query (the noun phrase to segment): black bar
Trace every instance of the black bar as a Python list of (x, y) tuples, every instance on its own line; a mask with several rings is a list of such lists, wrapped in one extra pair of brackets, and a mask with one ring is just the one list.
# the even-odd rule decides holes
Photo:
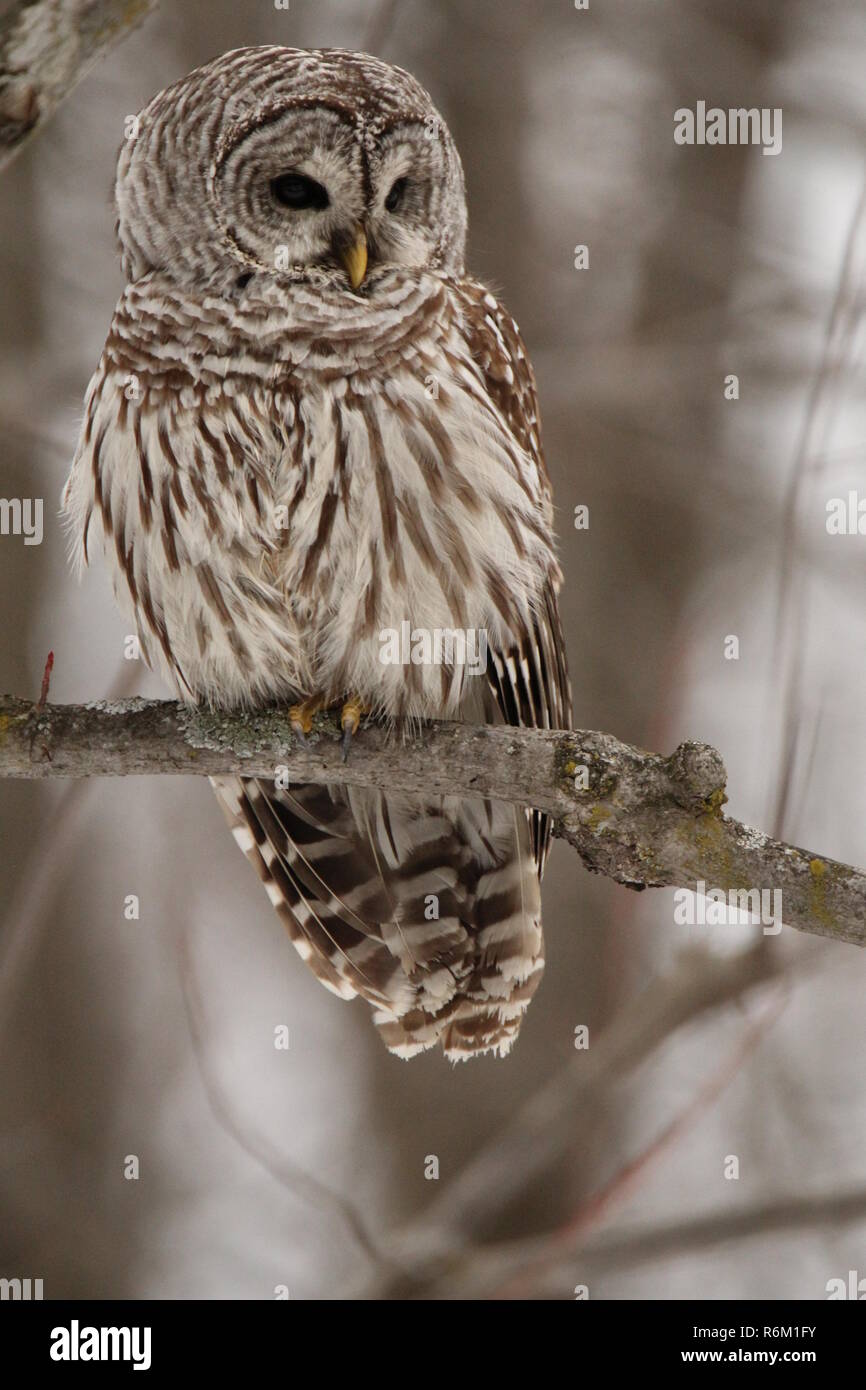
[[(338, 1318), (324, 1345), (318, 1337), (300, 1344), (320, 1315), (306, 1302), (131, 1301), (99, 1302), (47, 1301), (0, 1302), (0, 1335), (6, 1363), (61, 1379), (75, 1375), (122, 1374), (157, 1377), (182, 1371), (249, 1374), (253, 1365), (281, 1367), (289, 1383), (320, 1348), (327, 1350), (335, 1341), (359, 1355), (380, 1315), (382, 1332), (393, 1338), (394, 1310), (365, 1304), (360, 1311), (365, 1323), (354, 1333), (354, 1306), (322, 1304), (320, 1316)], [(863, 1330), (862, 1315), (844, 1300), (815, 1302), (564, 1302), (521, 1307), (520, 1319), (542, 1317), (545, 1336), (565, 1335), (564, 1350), (577, 1379), (588, 1366), (599, 1365), (614, 1375), (618, 1370), (665, 1371), (673, 1367), (802, 1365), (825, 1373), (856, 1363)], [(504, 1353), (520, 1333), (511, 1302), (472, 1303), (470, 1319), (464, 1323), (466, 1305), (448, 1302), (448, 1363), (453, 1365), (461, 1330), (467, 1328), (467, 1354), (477, 1336), (479, 1319), (501, 1326)], [(419, 1335), (430, 1337), (430, 1310), (419, 1305), (399, 1311), (401, 1343), (419, 1318)], [(432, 1369), (434, 1354), (422, 1345), (415, 1351)], [(443, 1328), (444, 1307), (433, 1314), (436, 1326)], [(331, 1361), (329, 1377), (340, 1375)], [(94, 1350), (106, 1359), (88, 1359)]]

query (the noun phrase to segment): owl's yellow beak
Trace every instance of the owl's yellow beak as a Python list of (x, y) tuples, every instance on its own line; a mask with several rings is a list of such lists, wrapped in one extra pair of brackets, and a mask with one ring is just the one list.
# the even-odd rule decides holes
[(359, 227), (350, 243), (340, 248), (339, 257), (346, 271), (353, 290), (357, 290), (365, 278), (368, 261), (368, 251), (365, 233), (363, 228)]

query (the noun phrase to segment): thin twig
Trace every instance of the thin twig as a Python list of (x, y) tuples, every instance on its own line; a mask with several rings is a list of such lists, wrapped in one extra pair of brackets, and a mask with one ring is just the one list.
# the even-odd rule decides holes
[[(866, 1219), (866, 1187), (844, 1192), (792, 1194), (734, 1209), (729, 1207), (681, 1220), (655, 1225), (640, 1225), (594, 1236), (547, 1269), (542, 1283), (534, 1289), (534, 1296), (569, 1298), (576, 1277), (583, 1282), (622, 1270), (632, 1273), (639, 1265), (677, 1259), (778, 1234), (787, 1237), (798, 1231), (848, 1231)], [(545, 1238), (534, 1237), (498, 1243), (476, 1250), (465, 1277), (451, 1282), (448, 1297), (475, 1299), (500, 1282), (509, 1271), (533, 1261), (545, 1246)], [(819, 1292), (826, 1296), (823, 1284)]]
[[(29, 842), (26, 859), (18, 868), (15, 883), (8, 893), (0, 908), (0, 1018), (12, 998), (15, 986), (40, 942), (48, 917), (49, 906), (80, 850), (83, 840), (88, 838), (84, 821), (97, 786), (92, 781), (69, 782), (52, 805), (50, 814), (37, 821)], [(109, 703), (132, 696), (140, 676), (140, 663), (121, 661), (108, 693)], [(53, 871), (50, 875), (40, 871), (50, 856)]]
[(745, 1027), (732, 1052), (699, 1087), (696, 1093), (649, 1144), (622, 1167), (596, 1192), (583, 1202), (547, 1241), (547, 1247), (527, 1266), (516, 1266), (519, 1275), (494, 1293), (495, 1297), (515, 1298), (525, 1296), (527, 1289), (537, 1285), (540, 1274), (554, 1262), (561, 1264), (567, 1252), (608, 1217), (611, 1211), (630, 1198), (659, 1161), (721, 1095), (782, 1012), (791, 994), (784, 983), (768, 1006)]
[[(442, 1290), (480, 1255), (476, 1241), (526, 1192), (537, 1191), (545, 1177), (606, 1108), (613, 1085), (635, 1070), (676, 1033), (705, 1014), (737, 1000), (757, 985), (780, 978), (780, 961), (769, 961), (760, 946), (723, 959), (695, 947), (683, 952), (671, 974), (654, 979), (637, 999), (629, 1000), (588, 1050), (577, 1052), (572, 1061), (555, 1073), (509, 1120), (503, 1131), (492, 1136), (457, 1176), (422, 1213), (389, 1235), (383, 1247), (395, 1263), (411, 1269), (411, 1276), (355, 1285), (350, 1292), (368, 1298), (426, 1296), (435, 1288)], [(514, 1270), (499, 1267), (500, 1277)], [(532, 1251), (536, 1256), (543, 1245), (536, 1243)]]
[(379, 0), (365, 27), (362, 48), (367, 52), (380, 57), (389, 40), (397, 18), (398, 0)]
[(805, 577), (796, 567), (799, 544), (798, 512), (813, 458), (821, 456), (818, 446), (819, 426), (827, 427), (826, 417), (832, 404), (831, 388), (837, 381), (861, 314), (859, 284), (864, 274), (862, 236), (866, 218), (866, 186), (864, 182), (852, 217), (846, 240), (839, 277), (828, 321), (821, 359), (808, 398), (787, 488), (783, 513), (782, 540), (776, 600), (773, 670), (784, 669), (781, 722), (778, 716), (778, 682), (773, 681), (773, 722), (782, 729), (781, 772), (772, 819), (774, 835), (783, 833), (791, 799), (798, 741), (805, 641), (803, 609)]
[(382, 1272), (394, 1268), (381, 1252), (358, 1209), (350, 1200), (307, 1172), (275, 1147), (266, 1136), (256, 1133), (239, 1117), (213, 1068), (207, 1045), (203, 1004), (197, 987), (189, 943), (183, 931), (177, 934), (179, 973), (185, 1010), (196, 1063), (208, 1103), (216, 1121), (243, 1149), (280, 1184), (296, 1198), (339, 1218), (373, 1265)]

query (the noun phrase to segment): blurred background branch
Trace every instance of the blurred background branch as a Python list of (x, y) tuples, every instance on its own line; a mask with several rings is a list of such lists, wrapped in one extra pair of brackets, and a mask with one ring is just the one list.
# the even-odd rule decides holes
[(154, 10), (159, 0), (20, 0), (0, 17), (0, 170), (13, 159), (28, 138), (42, 126), (100, 58)]
[[(391, 1234), (381, 1245), (385, 1255), (404, 1273), (385, 1275), (351, 1289), (354, 1295), (377, 1298), (455, 1296), (486, 1297), (521, 1270), (531, 1275), (544, 1257), (549, 1240), (500, 1251), (486, 1250), (480, 1241), (529, 1191), (544, 1185), (559, 1161), (579, 1148), (583, 1136), (599, 1123), (601, 1113), (610, 1105), (616, 1084), (646, 1063), (673, 1035), (715, 1010), (738, 1001), (755, 988), (780, 977), (782, 968), (757, 946), (724, 959), (700, 948), (682, 952), (670, 973), (658, 977), (607, 1026), (589, 1051), (579, 1053), (544, 1085), (499, 1132), (489, 1138), (442, 1194), (417, 1218)], [(594, 1223), (586, 1219), (588, 1207), (597, 1208), (596, 1199), (582, 1207), (581, 1219), (565, 1228), (573, 1247)], [(553, 1251), (561, 1260), (563, 1242), (561, 1237)]]

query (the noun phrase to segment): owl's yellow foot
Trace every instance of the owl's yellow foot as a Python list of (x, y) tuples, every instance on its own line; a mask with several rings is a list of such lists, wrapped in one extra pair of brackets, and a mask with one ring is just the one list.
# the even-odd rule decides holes
[(291, 706), (288, 712), (289, 721), (292, 729), (302, 746), (309, 747), (310, 743), (308, 736), (311, 732), (313, 716), (324, 707), (325, 697), (320, 693), (306, 699), (302, 702)]
[(341, 712), (341, 726), (343, 730), (342, 747), (342, 756), (345, 763), (348, 759), (348, 754), (352, 739), (360, 724), (361, 718), (364, 714), (369, 713), (369, 708), (356, 696), (352, 696), (343, 704)]

